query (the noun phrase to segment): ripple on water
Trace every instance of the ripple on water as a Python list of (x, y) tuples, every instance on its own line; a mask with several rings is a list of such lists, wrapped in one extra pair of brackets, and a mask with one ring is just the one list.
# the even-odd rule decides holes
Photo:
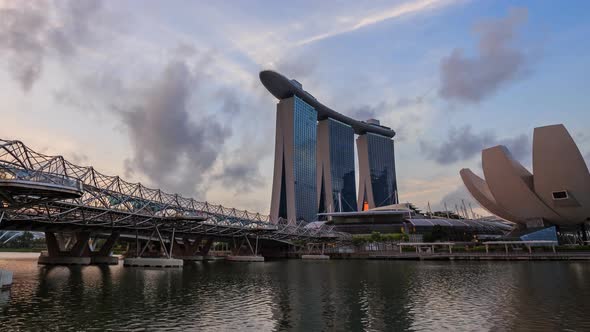
[(222, 330), (260, 331), (279, 330), (363, 330), (367, 331), (400, 330), (428, 331), (435, 330), (469, 331), (478, 330), (516, 330), (529, 329), (552, 330), (590, 330), (590, 317), (586, 314), (590, 308), (590, 285), (585, 281), (590, 272), (590, 264), (565, 262), (436, 262), (352, 261), (308, 262), (295, 260), (267, 262), (263, 264), (241, 264), (220, 262), (187, 264), (183, 269), (152, 269), (112, 267), (41, 267), (33, 260), (0, 259), (0, 267), (14, 271), (14, 284), (11, 291), (0, 293), (0, 330), (41, 330), (50, 327), (62, 330), (141, 330), (145, 329), (178, 331), (183, 330), (217, 331)]

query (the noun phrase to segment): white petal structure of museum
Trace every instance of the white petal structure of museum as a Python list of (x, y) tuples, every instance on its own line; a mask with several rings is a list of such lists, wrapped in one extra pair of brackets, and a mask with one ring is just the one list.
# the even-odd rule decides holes
[(485, 180), (475, 174), (469, 169), (461, 169), (460, 174), (467, 189), (482, 207), (501, 218), (531, 227), (547, 225), (577, 225), (590, 221), (590, 174), (585, 161), (577, 146), (565, 127), (561, 124), (535, 128), (533, 140), (533, 174), (512, 157), (506, 146), (496, 146), (482, 150), (482, 166)]

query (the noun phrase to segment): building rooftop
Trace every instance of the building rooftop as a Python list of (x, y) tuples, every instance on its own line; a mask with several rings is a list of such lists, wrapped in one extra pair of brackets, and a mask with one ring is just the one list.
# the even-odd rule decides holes
[(279, 99), (285, 99), (293, 96), (297, 96), (316, 109), (318, 116), (318, 120), (323, 120), (327, 118), (331, 118), (342, 122), (349, 125), (354, 129), (355, 133), (361, 135), (367, 133), (373, 133), (389, 137), (394, 137), (395, 133), (392, 129), (380, 125), (379, 122), (373, 119), (366, 122), (353, 119), (347, 116), (337, 112), (322, 104), (312, 95), (308, 92), (304, 90), (301, 83), (295, 80), (289, 79), (281, 74), (271, 70), (260, 71), (260, 80), (270, 93)]

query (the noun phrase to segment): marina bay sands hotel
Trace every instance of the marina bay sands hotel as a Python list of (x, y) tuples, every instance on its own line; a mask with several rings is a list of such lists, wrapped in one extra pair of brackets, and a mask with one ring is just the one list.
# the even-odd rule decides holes
[[(398, 203), (393, 139), (395, 132), (389, 128), (381, 125), (378, 120), (359, 121), (334, 111), (321, 103), (303, 88), (301, 83), (291, 80), (276, 72), (267, 70), (260, 73), (260, 81), (279, 101), (277, 106), (274, 171), (271, 204), (271, 219), (275, 221), (282, 217), (291, 222), (297, 220), (314, 221), (318, 220), (318, 213), (355, 212)], [(356, 187), (354, 146), (355, 134), (358, 154), (359, 176), (358, 197)]]

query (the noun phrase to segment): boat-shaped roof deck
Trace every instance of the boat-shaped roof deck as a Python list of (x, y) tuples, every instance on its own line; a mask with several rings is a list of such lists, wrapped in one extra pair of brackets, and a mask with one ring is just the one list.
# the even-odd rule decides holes
[(260, 79), (262, 83), (272, 95), (279, 99), (284, 99), (296, 96), (300, 98), (308, 104), (315, 108), (318, 114), (318, 120), (323, 120), (327, 118), (331, 118), (349, 125), (353, 128), (356, 134), (361, 135), (367, 133), (373, 133), (389, 137), (395, 137), (395, 132), (387, 127), (356, 120), (333, 110), (319, 102), (316, 98), (306, 91), (302, 89), (301, 85), (297, 81), (291, 80), (284, 76), (272, 70), (266, 70), (259, 73)]

